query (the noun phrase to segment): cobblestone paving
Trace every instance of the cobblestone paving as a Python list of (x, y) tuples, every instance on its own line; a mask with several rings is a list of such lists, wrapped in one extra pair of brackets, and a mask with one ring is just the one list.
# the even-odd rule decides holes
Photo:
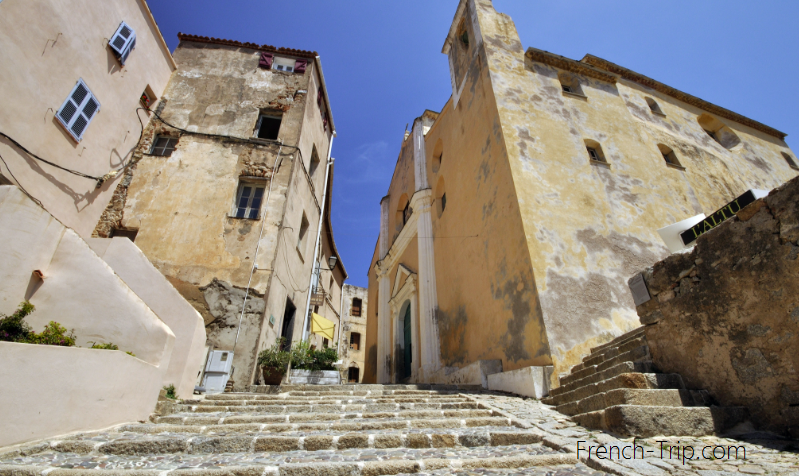
[[(614, 449), (613, 459), (598, 460), (593, 452), (588, 462), (586, 451), (580, 451), (580, 460), (594, 468), (617, 474), (639, 474), (647, 476), (683, 476), (766, 475), (799, 476), (799, 441), (778, 439), (775, 435), (755, 432), (740, 435), (738, 439), (714, 437), (660, 437), (636, 440), (637, 445), (643, 446), (644, 458), (630, 459), (618, 458)], [(633, 445), (633, 439), (618, 439), (607, 433), (589, 430), (577, 425), (551, 407), (534, 400), (501, 395), (475, 394), (471, 398), (504, 412), (553, 436), (544, 443), (567, 449), (576, 455), (578, 440), (581, 448), (601, 445), (622, 447)], [(738, 457), (727, 455), (731, 447), (737, 447)], [(724, 451), (724, 457), (714, 458), (712, 453), (715, 448), (717, 457)], [(682, 451), (687, 447), (693, 448), (693, 459), (690, 450)], [(540, 474), (519, 472), (506, 474)], [(704, 449), (708, 458), (704, 458), (701, 453)], [(492, 474), (470, 472), (465, 474)], [(629, 457), (632, 448), (626, 450)]]

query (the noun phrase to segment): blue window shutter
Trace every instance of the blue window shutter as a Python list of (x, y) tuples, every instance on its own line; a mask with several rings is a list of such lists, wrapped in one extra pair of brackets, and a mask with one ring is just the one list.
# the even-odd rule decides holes
[(135, 46), (136, 35), (134, 30), (124, 22), (121, 23), (117, 30), (111, 38), (109, 45), (119, 60), (120, 64), (124, 65), (130, 52)]
[(80, 141), (89, 124), (100, 109), (100, 104), (83, 80), (79, 80), (61, 107), (56, 114), (58, 120), (76, 141)]

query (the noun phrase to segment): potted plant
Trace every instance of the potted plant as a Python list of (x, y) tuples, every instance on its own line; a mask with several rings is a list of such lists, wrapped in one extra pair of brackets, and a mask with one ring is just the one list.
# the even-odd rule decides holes
[(281, 349), (285, 338), (280, 338), (269, 348), (260, 353), (258, 359), (258, 364), (262, 369), (262, 373), (265, 385), (279, 385), (285, 375), (286, 369), (290, 359), (290, 353)]

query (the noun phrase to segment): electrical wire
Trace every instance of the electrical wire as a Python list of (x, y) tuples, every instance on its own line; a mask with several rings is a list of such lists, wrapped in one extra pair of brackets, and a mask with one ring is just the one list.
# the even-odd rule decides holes
[(8, 166), (1, 154), (0, 156), (0, 161), (2, 161), (6, 168), (8, 172), (14, 180), (19, 188), (32, 200), (36, 203), (41, 207), (44, 208), (44, 206), (39, 200), (34, 197), (21, 185), (20, 181), (16, 178), (11, 170)]
[(17, 147), (33, 158), (40, 161), (64, 171), (78, 176), (97, 181), (101, 181), (101, 177), (97, 177), (64, 167), (42, 158), (30, 151), (18, 142), (6, 134), (0, 131), (0, 135), (8, 140)]

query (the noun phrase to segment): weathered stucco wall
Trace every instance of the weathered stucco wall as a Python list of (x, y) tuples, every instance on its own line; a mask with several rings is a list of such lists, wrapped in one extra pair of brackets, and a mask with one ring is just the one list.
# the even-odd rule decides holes
[(696, 247), (689, 253), (672, 255), (644, 271), (643, 276), (652, 299), (638, 306), (637, 311), (643, 324), (653, 360), (661, 371), (681, 374), (689, 388), (704, 388), (723, 406), (748, 406), (754, 423), (766, 429), (789, 432), (795, 437), (799, 435), (799, 276), (799, 179), (794, 179), (768, 196), (753, 203), (713, 230), (699, 237)]
[[(109, 207), (108, 216), (122, 228), (137, 229), (136, 243), (153, 263), (203, 316), (209, 344), (219, 349), (234, 350), (235, 388), (239, 389), (251, 383), (256, 374), (255, 361), (258, 351), (271, 345), (281, 334), (284, 314), (289, 299), (297, 308), (292, 340), (299, 340), (312, 264), (313, 245), (317, 232), (331, 130), (321, 117), (327, 103), (318, 100), (321, 81), (310, 52), (298, 52), (310, 61), (305, 73), (292, 73), (259, 68), (259, 48), (241, 47), (224, 40), (204, 40), (183, 35), (174, 56), (179, 66), (164, 94), (165, 104), (158, 120), (146, 132), (140, 159), (130, 177), (118, 188), (119, 199)], [(266, 186), (258, 219), (234, 218), (232, 212), (240, 179)], [(260, 113), (283, 114), (277, 141), (253, 139)], [(148, 154), (154, 135), (166, 135), (179, 138), (176, 150), (167, 158)], [(303, 215), (308, 223), (305, 239), (298, 242)], [(314, 149), (320, 162), (312, 174), (309, 169)]]
[[(0, 82), (3, 86), (4, 105), (0, 113), (3, 132), (37, 155), (58, 165), (97, 177), (119, 168), (129, 159), (141, 129), (137, 108), (141, 108), (140, 97), (148, 85), (158, 97), (166, 86), (174, 67), (167, 49), (145, 3), (137, 0), (120, 0), (101, 2), (80, 1), (67, 3), (53, 0), (38, 0), (33, 2), (4, 2), (0, 20)], [(33, 159), (3, 138), (0, 142), (0, 152), (22, 186), (41, 202), (48, 211), (83, 237), (89, 237), (112, 194), (119, 180), (109, 180), (98, 189), (94, 180), (73, 175)], [(54, 116), (81, 77), (102, 105), (78, 144), (65, 130)], [(137, 37), (136, 47), (122, 68), (107, 44), (122, 20), (135, 30)], [(1, 172), (8, 180), (13, 180), (4, 165)], [(140, 112), (142, 121), (146, 121), (146, 113)]]
[[(555, 378), (577, 362), (593, 347), (638, 325), (633, 303), (624, 283), (637, 270), (667, 256), (667, 251), (655, 230), (702, 212), (709, 213), (749, 188), (772, 188), (796, 175), (781, 155), (788, 147), (781, 139), (726, 119), (720, 120), (737, 134), (742, 143), (729, 150), (716, 143), (699, 125), (700, 109), (630, 81), (615, 81), (616, 76), (555, 55), (532, 50), (525, 54), (510, 17), (495, 12), (489, 0), (469, 0), (476, 9), (501, 126), (521, 214), (555, 369)], [(589, 163), (585, 140), (597, 141), (609, 165)], [(657, 147), (660, 142), (672, 148), (685, 170), (669, 167)], [(562, 92), (558, 75), (566, 74), (580, 85), (582, 96)], [(646, 105), (644, 95), (657, 99), (666, 116), (654, 115)]]

